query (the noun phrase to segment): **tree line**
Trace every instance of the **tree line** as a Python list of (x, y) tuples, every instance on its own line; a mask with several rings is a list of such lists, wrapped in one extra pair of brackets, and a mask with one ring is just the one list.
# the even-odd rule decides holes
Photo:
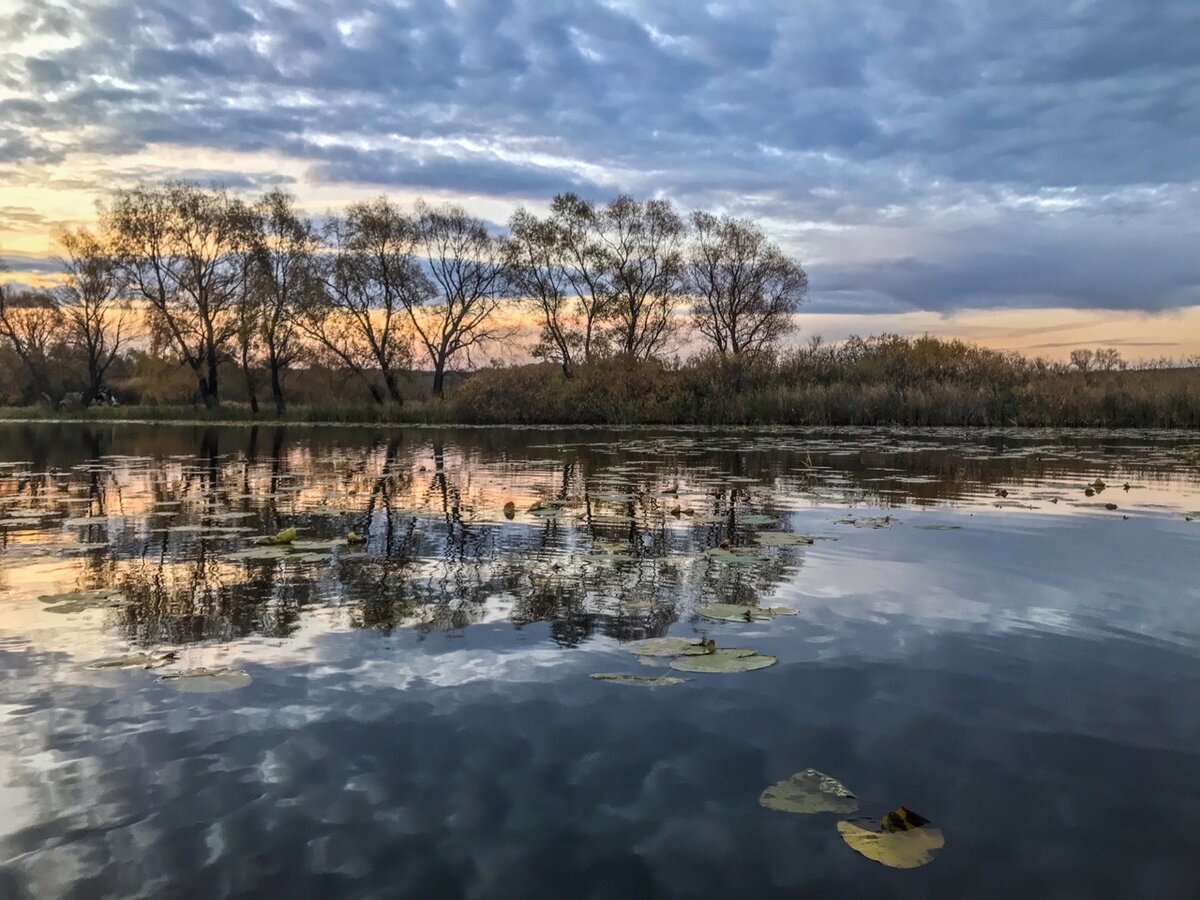
[(295, 196), (276, 189), (251, 202), (223, 188), (178, 182), (116, 191), (101, 208), (98, 228), (69, 231), (58, 237), (62, 277), (54, 290), (22, 291), (0, 285), (0, 335), (40, 392), (50, 390), (52, 360), (68, 360), (84, 404), (107, 397), (113, 364), (129, 353), (146, 353), (190, 371), (197, 397), (210, 409), (221, 404), (223, 373), (238, 372), (253, 411), (267, 391), (278, 412), (286, 409), (285, 373), (316, 364), (336, 369), (357, 380), (376, 405), (402, 404), (401, 380), (416, 367), (432, 372), (432, 394), (444, 394), (447, 372), (475, 367), (488, 347), (512, 345), (517, 309), (539, 328), (532, 356), (554, 363), (569, 380), (583, 363), (622, 357), (640, 361), (662, 358), (686, 330), (716, 355), (743, 360), (768, 352), (789, 332), (808, 285), (801, 261), (787, 254), (752, 220), (697, 211), (685, 216), (667, 200), (621, 196), (602, 204), (568, 193), (554, 197), (545, 216), (519, 207), (501, 236), (458, 205), (418, 202), (405, 209), (385, 197), (355, 204), (318, 222), (300, 212)]

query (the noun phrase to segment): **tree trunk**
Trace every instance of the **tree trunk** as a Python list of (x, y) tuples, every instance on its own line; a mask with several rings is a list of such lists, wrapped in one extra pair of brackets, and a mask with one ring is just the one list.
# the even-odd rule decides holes
[(207, 364), (208, 371), (207, 384), (207, 394), (206, 405), (210, 408), (219, 408), (218, 363), (214, 352), (210, 352)]
[(277, 414), (281, 416), (284, 414), (286, 406), (285, 400), (280, 381), (280, 368), (277, 360), (272, 359), (270, 363), (271, 383), (272, 394)]
[(82, 401), (84, 406), (90, 406), (96, 399), (99, 395), (102, 387), (102, 378), (94, 361), (89, 359), (88, 387), (83, 396)]
[(396, 380), (395, 373), (390, 368), (383, 371), (383, 376), (389, 399), (395, 406), (401, 406), (403, 402)]
[(241, 365), (249, 403), (253, 414), (257, 415), (259, 411), (259, 406), (255, 380), (246, 347), (243, 346), (241, 357)]
[(443, 360), (436, 361), (433, 382), (433, 394), (439, 398), (443, 397), (444, 389), (445, 363)]
[(207, 409), (213, 409), (216, 405), (208, 380), (204, 374), (198, 372), (198, 388), (201, 399)]

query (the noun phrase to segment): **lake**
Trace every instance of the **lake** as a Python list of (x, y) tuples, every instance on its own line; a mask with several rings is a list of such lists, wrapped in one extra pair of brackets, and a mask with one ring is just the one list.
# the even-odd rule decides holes
[[(1182, 433), (925, 430), (563, 430), (0, 424), (0, 897), (581, 897), (1200, 897), (1200, 436)], [(817, 812), (781, 811), (763, 791), (812, 767), (834, 780), (813, 791), (814, 775), (788, 782)]]

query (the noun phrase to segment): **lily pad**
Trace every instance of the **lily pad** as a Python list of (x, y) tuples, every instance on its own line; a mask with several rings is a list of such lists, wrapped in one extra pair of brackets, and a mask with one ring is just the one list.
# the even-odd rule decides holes
[(150, 669), (162, 667), (177, 659), (178, 655), (174, 650), (155, 653), (137, 653), (121, 657), (113, 657), (100, 659), (88, 664), (87, 669)]
[(288, 555), (288, 551), (284, 547), (268, 546), (257, 546), (229, 553), (224, 558), (228, 560), (247, 560), (258, 561), (279, 559)]
[(932, 861), (934, 853), (944, 847), (944, 835), (927, 820), (903, 806), (879, 820), (857, 818), (838, 822), (837, 828), (844, 841), (854, 850), (867, 858), (890, 867), (905, 869), (920, 867)]
[(706, 554), (711, 558), (734, 564), (752, 564), (763, 560), (756, 548), (736, 547), (716, 547), (705, 550)]
[(766, 531), (755, 534), (755, 542), (767, 546), (789, 546), (813, 544), (815, 539), (810, 536), (788, 532)]
[(764, 608), (752, 607), (735, 604), (707, 604), (696, 608), (696, 612), (705, 618), (721, 621), (730, 622), (768, 621), (779, 615), (796, 615), (795, 611), (785, 607)]
[(293, 550), (313, 552), (326, 551), (331, 551), (338, 547), (344, 546), (346, 542), (341, 539), (336, 540), (294, 540), (290, 542), (290, 546)]
[(685, 683), (686, 679), (670, 676), (655, 676), (612, 673), (597, 673), (590, 675), (593, 679), (615, 683), (649, 687), (674, 685)]
[(760, 796), (759, 802), (763, 807), (783, 812), (806, 814), (829, 812), (847, 814), (858, 810), (858, 799), (844, 785), (830, 776), (810, 768), (804, 770), (765, 789)]
[(213, 693), (233, 690), (245, 687), (252, 683), (252, 678), (246, 672), (225, 667), (207, 668), (202, 667), (162, 676), (157, 680), (185, 693)]
[(297, 532), (295, 528), (286, 528), (271, 536), (264, 536), (257, 539), (255, 543), (265, 546), (269, 546), (291, 544), (297, 538)]
[(126, 607), (131, 604), (118, 589), (99, 589), (97, 590), (71, 592), (55, 595), (47, 595), (39, 597), (40, 601), (47, 604), (45, 611), (60, 614), (70, 614), (82, 612), (92, 609), (106, 609)]
[(747, 514), (740, 518), (741, 524), (749, 526), (760, 527), (779, 524), (778, 518), (768, 514)]
[(109, 519), (105, 516), (97, 516), (93, 517), (75, 517), (67, 518), (62, 520), (62, 525), (70, 527), (86, 527), (107, 525)]
[(700, 656), (680, 656), (671, 660), (670, 667), (679, 671), (699, 673), (741, 673), (773, 666), (778, 660), (775, 656), (757, 654), (757, 652), (746, 648), (718, 649)]
[(663, 637), (640, 640), (624, 645), (626, 649), (640, 656), (665, 657), (690, 656), (704, 655), (709, 652), (706, 647), (695, 641), (680, 637)]

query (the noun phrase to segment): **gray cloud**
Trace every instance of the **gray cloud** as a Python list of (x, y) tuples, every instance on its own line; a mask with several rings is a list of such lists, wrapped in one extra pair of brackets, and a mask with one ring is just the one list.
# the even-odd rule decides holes
[(0, 45), (40, 49), (0, 51), (0, 82), (17, 95), (0, 103), (0, 166), (52, 165), (78, 150), (117, 156), (159, 143), (238, 151), (272, 150), (308, 163), (309, 179), (535, 200), (566, 188), (599, 197), (624, 189), (766, 217), (790, 250), (811, 258), (814, 310), (883, 311), (1039, 304), (1156, 309), (1200, 302), (1195, 254), (1200, 186), (1200, 7), (1192, 0), (1047, 4), (1027, 0), (985, 5), (949, 0), (920, 4), (813, 2), (648, 3), (643, 0), (416, 0), (402, 5), (380, 0), (221, 0), (200, 4), (75, 0), (20, 9), (0, 25)]

